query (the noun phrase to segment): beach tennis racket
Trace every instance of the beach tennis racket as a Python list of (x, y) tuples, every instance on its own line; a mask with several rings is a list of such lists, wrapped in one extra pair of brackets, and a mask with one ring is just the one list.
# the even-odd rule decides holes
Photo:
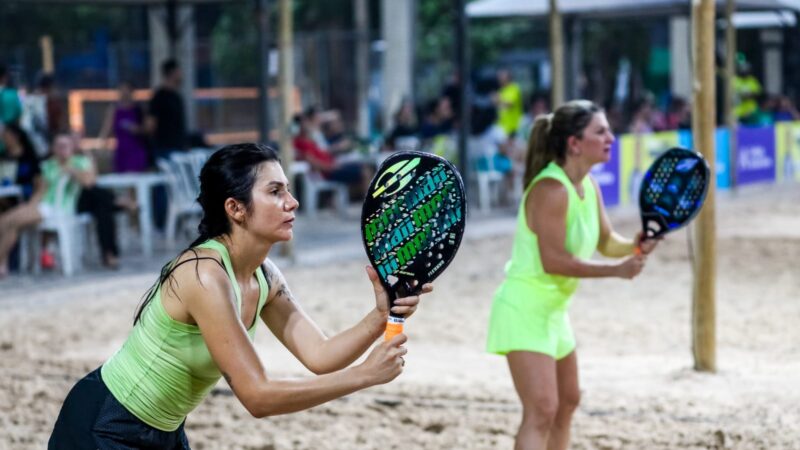
[[(465, 228), (466, 208), (463, 182), (460, 175), (451, 163), (436, 155), (414, 151), (401, 151), (392, 154), (380, 166), (371, 182), (362, 208), (361, 225), (362, 238), (369, 261), (378, 274), (381, 283), (388, 293), (392, 307), (397, 298), (418, 294), (423, 285), (432, 281), (444, 271), (453, 259), (460, 245)], [(405, 318), (390, 312), (385, 335), (386, 341), (402, 331)]]
[[(710, 180), (710, 172), (708, 164), (701, 154), (684, 148), (675, 147), (668, 150), (659, 156), (645, 173), (640, 189), (639, 202), (643, 231), (641, 240), (654, 239), (685, 226), (698, 214), (704, 202)], [(637, 254), (641, 251), (637, 248)]]

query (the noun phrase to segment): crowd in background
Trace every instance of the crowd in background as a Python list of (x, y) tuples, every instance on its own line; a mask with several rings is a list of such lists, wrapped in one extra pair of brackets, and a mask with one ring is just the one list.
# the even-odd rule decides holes
[[(0, 142), (0, 161), (14, 161), (15, 173), (0, 174), (0, 183), (20, 185), (22, 199), (0, 198), (0, 277), (5, 276), (20, 250), (14, 246), (20, 231), (60, 211), (90, 213), (95, 220), (103, 265), (117, 268), (119, 255), (114, 222), (105, 211), (135, 210), (137, 206), (129, 197), (116, 195), (94, 184), (98, 170), (89, 153), (80, 148), (80, 137), (69, 129), (67, 112), (52, 74), (41, 75), (32, 90), (23, 96), (12, 84), (8, 68), (0, 64), (0, 121), (3, 127)], [(346, 124), (340, 113), (310, 106), (295, 116), (292, 141), (297, 160), (307, 162), (311, 170), (326, 180), (347, 185), (353, 198), (362, 198), (382, 155), (398, 150), (423, 150), (457, 161), (456, 131), (461, 127), (458, 114), (462, 103), (460, 81), (454, 74), (443, 86), (439, 95), (418, 105), (408, 98), (399, 105), (377, 146), (379, 156), (366, 157), (364, 138), (350, 132), (353, 124)], [(155, 170), (157, 160), (196, 147), (209, 147), (199, 134), (188, 131), (184, 99), (181, 93), (183, 71), (173, 59), (161, 65), (161, 82), (144, 105), (133, 100), (134, 86), (127, 82), (119, 83), (117, 100), (108, 107), (100, 133), (100, 145), (105, 148), (113, 141), (112, 172), (137, 173)], [(473, 80), (468, 87), (470, 94), (469, 114), (468, 169), (501, 173), (509, 191), (514, 179), (523, 168), (529, 132), (536, 117), (550, 112), (550, 94), (544, 91), (525, 93), (507, 69), (499, 69), (491, 76)], [(614, 132), (639, 134), (691, 128), (691, 105), (685, 98), (673, 97), (663, 106), (647, 93), (640, 99), (606, 105), (607, 116)], [(742, 126), (767, 126), (776, 122), (800, 120), (800, 114), (788, 96), (766, 94), (746, 63), (740, 63), (734, 83), (737, 100), (733, 111)], [(168, 199), (164, 188), (156, 188), (153, 196), (155, 228), (164, 229)], [(54, 261), (46, 241), (40, 265), (53, 268)], [(66, 177), (65, 196), (56, 194), (58, 183)], [(64, 204), (54, 204), (56, 197)]]
[[(55, 81), (51, 75), (41, 76), (34, 91), (22, 97), (10, 82), (8, 68), (0, 65), (0, 118), (1, 122), (0, 162), (13, 170), (3, 172), (1, 184), (21, 187), (21, 196), (0, 198), (0, 277), (5, 277), (11, 268), (18, 268), (21, 250), (18, 245), (19, 234), (25, 229), (66, 214), (89, 213), (95, 223), (102, 265), (117, 269), (119, 262), (119, 250), (114, 213), (125, 210), (134, 213), (138, 206), (130, 196), (119, 196), (96, 184), (97, 169), (90, 153), (81, 148), (79, 135), (69, 128), (62, 102), (58, 101)], [(115, 147), (112, 171), (119, 173), (134, 173), (154, 170), (156, 158), (166, 158), (172, 153), (185, 151), (194, 143), (186, 127), (184, 100), (179, 90), (182, 82), (182, 71), (174, 60), (167, 60), (161, 67), (162, 82), (155, 90), (146, 106), (139, 105), (132, 99), (132, 86), (124, 81), (119, 87), (119, 100), (109, 106), (101, 135), (103, 143), (113, 136)], [(163, 187), (154, 189), (154, 216), (156, 228), (164, 229), (167, 205), (166, 192)], [(54, 268), (55, 260), (49, 238), (45, 235), (41, 254), (36, 256), (43, 268)]]

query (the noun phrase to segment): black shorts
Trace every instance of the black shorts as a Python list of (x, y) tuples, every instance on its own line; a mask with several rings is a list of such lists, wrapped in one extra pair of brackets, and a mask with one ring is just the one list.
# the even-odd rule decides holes
[(98, 368), (76, 383), (67, 396), (57, 419), (48, 444), (48, 449), (186, 449), (190, 449), (184, 430), (185, 421), (175, 431), (167, 432), (156, 429), (141, 421), (116, 400), (103, 382)]

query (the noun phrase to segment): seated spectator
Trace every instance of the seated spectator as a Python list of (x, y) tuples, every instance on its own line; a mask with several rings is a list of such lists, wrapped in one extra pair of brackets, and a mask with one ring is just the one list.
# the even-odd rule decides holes
[[(404, 100), (397, 111), (394, 116), (394, 126), (384, 143), (384, 150), (388, 151), (392, 151), (400, 149), (407, 150), (416, 150), (419, 146), (419, 139), (418, 137), (419, 129), (413, 103), (409, 100)], [(406, 145), (410, 142), (413, 145)], [(397, 145), (400, 143), (404, 145)]]
[[(53, 139), (52, 156), (42, 163), (42, 173), (48, 188), (43, 201), (47, 209), (70, 213), (89, 213), (95, 221), (98, 241), (100, 245), (101, 259), (104, 266), (113, 269), (117, 269), (119, 253), (114, 213), (121, 210), (123, 206), (132, 206), (116, 202), (114, 195), (110, 190), (96, 186), (96, 168), (91, 158), (80, 152), (76, 138), (66, 133), (60, 133)], [(71, 180), (67, 186), (61, 204), (56, 204), (56, 185), (62, 176), (69, 176)]]
[(38, 206), (43, 197), (47, 187), (41, 176), (41, 167), (33, 145), (25, 132), (18, 126), (14, 124), (8, 124), (3, 128), (2, 139), (7, 157), (17, 162), (17, 168), (14, 183), (22, 187), (23, 202), (12, 207), (0, 215), (0, 279), (8, 275), (8, 261), (11, 251), (16, 243), (20, 230), (24, 227), (38, 223), (41, 219)]
[(779, 96), (774, 114), (774, 122), (791, 121), (800, 121), (800, 114), (791, 99), (787, 96)]
[(750, 115), (743, 118), (742, 123), (743, 125), (755, 127), (766, 127), (774, 125), (774, 111), (776, 107), (776, 99), (766, 94), (758, 94), (756, 97), (756, 108)]
[(448, 98), (444, 97), (440, 97), (431, 101), (426, 105), (424, 113), (424, 118), (419, 130), (419, 134), (424, 146), (436, 137), (440, 135), (446, 134), (452, 131), (452, 124), (453, 112)]
[(309, 135), (320, 149), (327, 151), (328, 149), (328, 144), (322, 131), (323, 114), (321, 113), (319, 107), (312, 105), (305, 109), (305, 110), (302, 114), (306, 120)]
[(666, 130), (691, 129), (691, 110), (688, 102), (683, 97), (673, 97), (670, 103), (665, 120), (666, 122)]
[(357, 189), (359, 198), (363, 198), (368, 189), (372, 174), (368, 165), (360, 162), (337, 162), (334, 156), (319, 146), (312, 137), (313, 125), (313, 116), (303, 114), (295, 116), (294, 120), (298, 130), (293, 142), (297, 160), (308, 162), (312, 169), (318, 172), (326, 179), (348, 185), (352, 189)]
[(646, 134), (655, 131), (653, 116), (653, 108), (651, 102), (645, 98), (637, 102), (634, 107), (630, 125), (629, 132), (636, 134)]
[(345, 132), (343, 120), (337, 111), (330, 114), (328, 120), (324, 121), (322, 127), (322, 131), (327, 147), (328, 151), (338, 158), (345, 157), (356, 149), (355, 141)]

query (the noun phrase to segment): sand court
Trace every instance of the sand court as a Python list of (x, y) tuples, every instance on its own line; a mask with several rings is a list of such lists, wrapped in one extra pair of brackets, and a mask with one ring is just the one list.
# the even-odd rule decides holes
[[(793, 449), (800, 445), (800, 186), (750, 189), (718, 199), (717, 375), (692, 371), (691, 340), (691, 266), (685, 230), (669, 237), (650, 259), (642, 275), (632, 282), (617, 279), (583, 280), (570, 310), (577, 339), (583, 397), (573, 423), (574, 449)], [(419, 312), (406, 323), (409, 350), (405, 372), (391, 384), (375, 387), (301, 413), (258, 420), (249, 416), (223, 380), (186, 422), (193, 449), (511, 449), (521, 411), (504, 358), (484, 353), (490, 303), (510, 253), (512, 234), (490, 231), (468, 234), (452, 266), (436, 281), (436, 291), (424, 299)], [(138, 300), (156, 276), (156, 272), (42, 287), (30, 292), (9, 288), (0, 299), (0, 448), (31, 449), (44, 447), (63, 399), (75, 381), (100, 364), (121, 345), (129, 331)], [(281, 267), (296, 297), (325, 331), (334, 332), (352, 324), (373, 306), (372, 288), (364, 272), (365, 256), (324, 265)], [(309, 374), (260, 323), (255, 344), (271, 377), (305, 376)], [(634, 210), (612, 211), (612, 220), (620, 230), (631, 235), (639, 226)]]

